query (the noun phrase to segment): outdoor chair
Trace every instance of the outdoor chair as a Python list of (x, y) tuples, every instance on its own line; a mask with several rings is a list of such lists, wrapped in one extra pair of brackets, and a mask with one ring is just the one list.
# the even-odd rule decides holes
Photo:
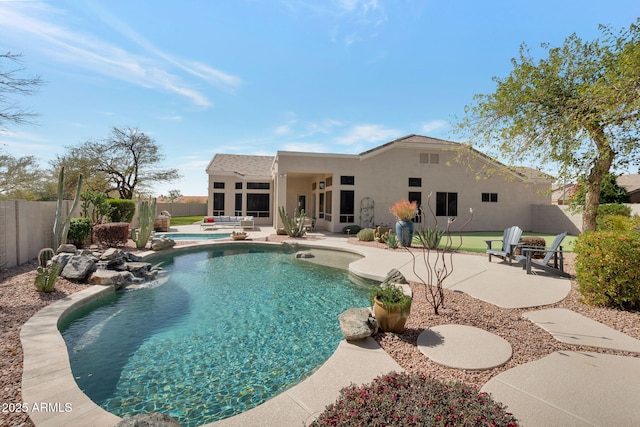
[[(503, 240), (485, 240), (487, 247), (486, 254), (487, 252), (490, 262), (493, 255), (508, 261), (511, 266), (513, 256), (514, 252), (520, 240), (523, 231), (517, 226), (513, 226), (504, 230), (503, 236)], [(492, 249), (492, 242), (502, 242), (501, 249)]]
[[(553, 274), (568, 278), (570, 275), (564, 271), (563, 249), (562, 248), (561, 243), (567, 235), (567, 231), (563, 233), (558, 234), (549, 248), (533, 247), (521, 246), (522, 250), (522, 255), (516, 257), (517, 262), (523, 263), (523, 269), (526, 269), (527, 274), (532, 274), (532, 267), (538, 268)], [(532, 256), (534, 252), (546, 252), (545, 256), (541, 261), (535, 260)]]

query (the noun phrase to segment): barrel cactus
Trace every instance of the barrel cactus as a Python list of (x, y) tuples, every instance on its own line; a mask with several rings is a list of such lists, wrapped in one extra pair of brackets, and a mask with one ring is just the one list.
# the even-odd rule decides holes
[(51, 260), (55, 254), (54, 250), (51, 248), (44, 248), (39, 251), (38, 258), (38, 262), (39, 266), (45, 268)]

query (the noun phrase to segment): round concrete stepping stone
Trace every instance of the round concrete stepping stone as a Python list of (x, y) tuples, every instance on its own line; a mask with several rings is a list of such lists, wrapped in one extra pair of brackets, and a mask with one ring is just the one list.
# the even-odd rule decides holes
[(419, 350), (433, 361), (444, 366), (461, 369), (472, 370), (487, 370), (504, 365), (512, 357), (512, 347), (507, 341), (496, 335), (481, 329), (468, 326), (451, 324), (435, 326), (424, 331), (418, 336), (417, 343)]

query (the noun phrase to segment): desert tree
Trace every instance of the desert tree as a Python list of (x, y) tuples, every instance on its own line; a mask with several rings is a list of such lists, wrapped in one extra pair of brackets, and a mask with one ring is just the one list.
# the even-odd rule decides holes
[(21, 56), (21, 55), (9, 53), (0, 54), (0, 130), (7, 130), (12, 125), (17, 125), (29, 123), (37, 114), (20, 106), (14, 96), (19, 96), (32, 95), (43, 82), (38, 76), (32, 77), (22, 77), (21, 75), (24, 69), (18, 66)]
[(150, 190), (151, 186), (158, 183), (174, 181), (180, 177), (179, 171), (173, 168), (169, 169), (164, 169), (159, 166), (165, 158), (155, 140), (136, 128), (123, 128), (113, 127), (110, 136), (101, 140), (86, 141), (77, 146), (67, 148), (67, 153), (58, 157), (51, 163), (53, 167), (61, 165), (69, 165), (72, 174), (77, 177), (81, 173), (87, 177), (87, 188), (93, 191), (101, 191), (107, 194), (116, 192), (121, 199), (132, 199)]
[(602, 37), (593, 41), (584, 41), (575, 34), (569, 36), (559, 48), (542, 44), (546, 57), (535, 60), (526, 44), (522, 44), (517, 58), (512, 58), (513, 71), (505, 78), (494, 77), (496, 88), (494, 93), (476, 95), (457, 124), (456, 133), (473, 145), (498, 152), (512, 164), (521, 162), (539, 166), (552, 164), (557, 167), (559, 179), (583, 181), (586, 189), (583, 217), (583, 230), (595, 230), (602, 182), (610, 171), (637, 164), (640, 156), (639, 132), (640, 124), (640, 18), (635, 23), (621, 30), (600, 26)]

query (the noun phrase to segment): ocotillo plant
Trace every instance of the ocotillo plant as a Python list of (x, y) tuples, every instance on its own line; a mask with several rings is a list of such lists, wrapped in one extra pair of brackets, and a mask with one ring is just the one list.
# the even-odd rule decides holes
[(62, 244), (66, 243), (72, 213), (76, 208), (80, 199), (80, 193), (83, 181), (83, 175), (80, 173), (78, 180), (75, 197), (69, 211), (63, 219), (63, 213), (62, 213), (64, 193), (64, 166), (62, 166), (59, 171), (56, 214), (53, 229), (53, 248), (56, 249)]
[(154, 198), (151, 202), (144, 200), (138, 200), (138, 211), (139, 229), (137, 233), (132, 229), (132, 240), (134, 240), (138, 249), (141, 249), (145, 247), (153, 230), (156, 213), (156, 199)]
[[(459, 249), (462, 244), (462, 238), (461, 234), (465, 227), (471, 222), (474, 210), (470, 209), (470, 215), (468, 220), (459, 228), (459, 243), (455, 246), (451, 234), (451, 226), (456, 218), (448, 218), (446, 227), (442, 234), (444, 241), (440, 246), (432, 247), (433, 243), (426, 240), (428, 233), (420, 232), (416, 233), (422, 245), (422, 261), (426, 269), (426, 277), (421, 277), (416, 271), (416, 266), (417, 256), (408, 248), (404, 248), (413, 256), (413, 273), (425, 287), (425, 297), (434, 310), (434, 314), (439, 314), (439, 309), (444, 306), (445, 295), (443, 289), (443, 284), (446, 278), (450, 276), (453, 272), (453, 252)], [(430, 204), (431, 194), (429, 194), (427, 204), (428, 209), (435, 223), (432, 229), (437, 229), (437, 218)], [(421, 223), (424, 229), (428, 228), (424, 210), (421, 211)]]

